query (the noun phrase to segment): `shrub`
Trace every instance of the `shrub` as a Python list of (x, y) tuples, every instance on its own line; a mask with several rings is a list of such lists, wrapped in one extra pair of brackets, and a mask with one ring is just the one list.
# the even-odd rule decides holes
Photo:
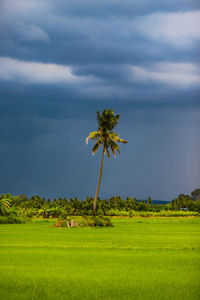
[(26, 218), (21, 217), (14, 215), (9, 215), (7, 216), (0, 216), (0, 224), (19, 224), (24, 223), (26, 222)]
[(111, 222), (110, 218), (101, 216), (95, 216), (97, 217), (91, 216), (86, 216), (82, 217), (76, 217), (72, 219), (68, 217), (65, 219), (59, 219), (55, 226), (58, 227), (97, 227), (108, 227), (113, 226)]
[(70, 228), (75, 227), (76, 227), (80, 226), (78, 222), (74, 220), (70, 219), (72, 218), (67, 217), (66, 219), (62, 219), (58, 220), (58, 221), (55, 226), (58, 227), (69, 227), (67, 228), (72, 227)]
[(128, 211), (124, 211), (122, 210), (123, 211), (116, 209), (111, 209), (107, 211), (106, 210), (106, 215), (111, 216), (129, 216), (129, 212)]
[(169, 211), (164, 210), (156, 212), (157, 211), (138, 211), (130, 210), (128, 211), (115, 209), (111, 209), (107, 211), (106, 210), (106, 215), (111, 216), (130, 217), (180, 217), (195, 216), (199, 216), (199, 213), (196, 211), (173, 211), (167, 210)]
[(199, 213), (198, 212), (190, 211), (162, 211), (158, 213), (158, 216), (167, 217), (180, 217), (195, 216), (199, 216)]
[(7, 211), (6, 211), (4, 215), (0, 215), (0, 224), (16, 224), (25, 223), (31, 219), (26, 215), (27, 214), (21, 212), (17, 210), (13, 207), (12, 207)]
[(69, 213), (68, 212), (63, 210), (59, 218), (60, 220), (71, 219), (67, 216), (69, 216)]
[(87, 216), (83, 217), (83, 219), (82, 226), (99, 227), (108, 227), (113, 226), (111, 222), (110, 218), (102, 216)]

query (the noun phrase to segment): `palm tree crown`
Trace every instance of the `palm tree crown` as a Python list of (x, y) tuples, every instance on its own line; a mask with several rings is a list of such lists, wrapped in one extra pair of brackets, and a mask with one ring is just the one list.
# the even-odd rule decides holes
[(113, 129), (117, 124), (120, 118), (119, 114), (115, 116), (114, 113), (114, 109), (110, 109), (106, 110), (106, 108), (101, 115), (98, 110), (96, 114), (97, 116), (98, 127), (98, 131), (96, 131), (90, 132), (89, 136), (85, 139), (87, 144), (89, 139), (94, 140), (98, 140), (92, 148), (93, 156), (102, 144), (103, 145), (104, 153), (105, 155), (105, 151), (107, 153), (107, 157), (110, 158), (110, 154), (109, 149), (110, 148), (114, 156), (116, 157), (116, 150), (119, 154), (120, 153), (120, 149), (118, 144), (116, 143), (119, 142), (126, 143), (128, 142), (120, 138), (118, 134), (117, 134), (112, 131)]
[(87, 144), (89, 139), (93, 140), (97, 140), (95, 144), (92, 149), (93, 156), (99, 148), (101, 146), (103, 146), (103, 150), (102, 155), (100, 171), (99, 176), (96, 193), (95, 197), (94, 202), (93, 214), (96, 215), (96, 206), (98, 195), (100, 184), (102, 173), (104, 158), (106, 152), (108, 158), (110, 158), (110, 154), (109, 149), (110, 148), (115, 158), (116, 156), (116, 150), (119, 154), (120, 153), (120, 149), (118, 144), (116, 143), (118, 142), (127, 143), (127, 141), (120, 138), (119, 135), (112, 131), (113, 129), (117, 124), (120, 118), (120, 115), (114, 115), (114, 110), (112, 109), (107, 109), (109, 110), (104, 109), (103, 113), (101, 115), (98, 110), (96, 114), (97, 118), (98, 126), (98, 131), (96, 131), (90, 132), (89, 136), (85, 139)]

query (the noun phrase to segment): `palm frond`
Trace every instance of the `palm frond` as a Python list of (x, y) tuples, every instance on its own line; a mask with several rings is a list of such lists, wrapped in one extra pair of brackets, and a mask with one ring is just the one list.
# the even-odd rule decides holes
[(115, 142), (121, 142), (125, 144), (128, 143), (127, 141), (120, 138), (119, 139), (119, 135), (113, 132), (112, 132), (110, 133), (109, 134), (109, 139), (110, 139)]
[(118, 141), (124, 144), (128, 143), (129, 142), (120, 138), (118, 138)]
[(97, 110), (96, 114), (98, 123), (98, 127), (103, 129), (105, 131), (106, 129), (110, 131), (116, 126), (119, 120), (120, 116), (119, 114), (115, 116), (114, 114), (114, 110), (112, 109), (104, 109), (104, 110), (101, 115), (98, 110)]
[(99, 111), (97, 109), (96, 116), (97, 122), (99, 127), (101, 127), (100, 122), (101, 124), (101, 115)]
[(119, 138), (119, 135), (113, 132), (110, 132), (108, 136), (108, 138), (112, 140), (113, 142), (117, 142)]
[(106, 149), (107, 157), (110, 158), (110, 154), (108, 148), (106, 146)]
[(93, 156), (97, 151), (98, 149), (102, 144), (102, 142), (101, 141), (97, 141), (97, 143), (93, 146), (92, 151)]
[(10, 204), (11, 200), (9, 199), (8, 199), (2, 198), (4, 199), (0, 199), (0, 210), (1, 210), (3, 214), (7, 212), (7, 209), (10, 209)]
[(90, 139), (94, 140), (99, 138), (100, 136), (101, 138), (101, 133), (98, 131), (92, 131), (94, 132), (90, 132), (89, 135), (86, 139), (86, 144), (88, 144), (88, 140)]
[(109, 140), (106, 138), (104, 138), (103, 143), (104, 141), (105, 148), (107, 148), (108, 150), (109, 146)]
[(116, 159), (116, 152), (114, 151), (118, 151), (119, 154), (120, 152), (120, 150), (118, 145), (116, 144), (118, 143), (116, 143), (111, 140), (109, 140), (109, 144), (113, 154)]
[(5, 202), (3, 203), (9, 210), (10, 206), (10, 205)]
[(2, 198), (4, 199), (0, 199), (0, 203), (3, 205), (4, 205), (8, 208), (10, 208), (10, 204), (11, 200), (9, 199)]

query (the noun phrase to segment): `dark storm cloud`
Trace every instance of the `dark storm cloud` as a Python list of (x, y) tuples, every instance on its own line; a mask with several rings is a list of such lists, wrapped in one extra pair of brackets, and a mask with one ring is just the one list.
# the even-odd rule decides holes
[[(61, 86), (52, 87), (48, 85), (33, 86), (31, 85), (16, 85), (15, 83), (8, 85), (5, 82), (0, 93), (0, 142), (9, 145), (21, 144), (34, 143), (38, 138), (47, 136), (53, 132), (52, 122), (66, 119), (79, 124), (83, 120), (89, 119), (94, 121), (92, 127), (96, 130), (95, 117), (94, 115), (97, 108), (101, 110), (108, 106), (106, 99), (99, 99), (98, 95), (93, 99), (88, 99), (88, 96), (83, 96), (77, 91)], [(136, 96), (133, 102), (132, 98), (133, 92), (125, 95), (126, 89), (122, 97), (117, 100), (114, 91), (109, 98), (109, 107), (114, 107), (116, 111), (119, 111), (126, 120), (137, 122), (141, 122), (150, 126), (161, 123), (170, 124), (182, 123), (183, 126), (199, 126), (198, 117), (200, 106), (197, 95), (187, 92), (184, 96), (179, 92), (176, 93), (168, 90), (161, 90), (165, 94), (160, 102), (160, 91), (157, 96), (154, 92), (149, 93), (149, 89), (144, 90), (142, 97), (139, 89), (137, 94), (138, 98)], [(183, 118), (175, 122), (175, 118), (170, 119), (170, 111), (174, 112), (179, 111), (192, 111), (190, 118)], [(141, 111), (148, 111), (151, 116), (150, 119), (138, 113)], [(167, 111), (167, 118), (157, 112), (163, 109)], [(136, 111), (136, 115), (129, 114), (129, 111)], [(86, 136), (89, 129), (82, 135)], [(192, 96), (193, 101), (187, 101)], [(66, 135), (67, 133), (69, 128), (66, 128)], [(121, 103), (127, 103), (123, 106)], [(193, 115), (196, 110), (196, 116)]]
[(182, 8), (182, 11), (187, 10), (194, 10), (200, 7), (199, 3), (200, 2), (196, 0), (188, 2), (187, 0), (179, 0), (175, 1), (171, 0), (163, 2), (164, 1), (154, 0), (149, 1), (147, 0), (143, 0), (139, 1), (135, 0), (122, 1), (108, 0), (98, 0), (94, 1), (86, 0), (82, 0), (68, 1), (63, 0), (55, 3), (54, 7), (57, 13), (61, 15), (69, 15), (82, 17), (85, 16), (94, 16), (98, 18), (109, 17), (114, 15), (119, 16), (123, 16), (123, 15), (131, 17), (137, 14), (144, 14), (152, 12), (161, 11), (176, 11)]
[[(128, 147), (121, 145), (121, 155), (115, 159), (106, 159), (102, 181), (102, 188), (100, 192), (100, 197), (107, 197), (117, 193), (124, 197), (130, 195), (145, 199), (148, 195), (161, 199), (172, 199), (179, 192), (189, 192), (192, 187), (198, 184), (199, 167), (196, 160), (199, 144), (197, 124), (187, 124), (189, 118), (193, 120), (198, 118), (194, 111), (188, 112), (187, 111), (158, 109), (150, 111), (142, 108), (137, 110), (133, 109), (122, 113), (121, 125), (116, 130), (120, 135), (129, 141)], [(91, 145), (86, 146), (85, 138), (89, 131), (96, 129), (95, 115), (88, 113), (89, 119), (77, 117), (59, 120), (47, 120), (51, 130), (46, 134), (42, 134), (31, 142), (13, 141), (10, 145), (0, 142), (1, 157), (0, 166), (5, 172), (0, 174), (1, 181), (3, 185), (2, 192), (37, 194), (49, 197), (62, 196), (77, 196), (82, 199), (88, 195), (93, 195), (95, 190), (100, 156), (100, 151), (94, 158), (91, 153)], [(187, 120), (183, 127), (183, 119)]]
[(129, 145), (122, 147), (121, 159), (113, 160), (106, 160), (101, 195), (105, 197), (120, 194), (124, 197), (131, 195), (142, 198), (151, 195), (155, 198), (170, 199), (180, 192), (189, 193), (198, 183), (199, 171), (198, 148), (199, 113), (200, 109), (199, 92), (200, 80), (198, 46), (200, 38), (199, 22), (200, 14), (199, 1), (179, 0), (175, 1), (143, 0), (139, 1), (89, 0), (58, 1), (36, 0), (3, 0), (1, 4), (0, 21), (0, 167), (4, 172), (0, 172), (1, 192), (39, 194), (50, 197), (59, 196), (77, 196), (81, 198), (93, 194), (96, 184), (99, 154), (92, 159), (90, 155), (90, 148), (85, 146), (85, 138), (90, 130), (96, 130), (95, 110), (112, 107), (123, 116), (118, 131), (123, 138), (128, 139)]
[[(129, 1), (125, 3), (112, 1), (67, 1), (51, 4), (47, 1), (21, 1), (21, 7), (12, 0), (7, 1), (3, 1), (2, 18), (2, 43), (1, 55), (14, 57), (20, 59), (75, 65), (93, 63), (108, 63), (119, 64), (126, 63), (139, 64), (151, 61), (166, 60), (178, 61), (185, 60), (193, 60), (198, 59), (196, 48), (188, 50), (188, 46), (190, 47), (199, 37), (199, 32), (196, 36), (193, 29), (188, 28), (186, 23), (192, 19), (196, 19), (195, 15), (187, 16), (188, 13), (193, 13), (197, 7), (197, 2), (193, 1), (187, 12), (188, 5), (187, 1), (179, 1), (175, 3), (171, 1), (166, 4), (159, 1), (143, 1), (139, 3), (136, 1)], [(176, 19), (184, 19), (181, 23), (176, 23)], [(168, 40), (171, 34), (173, 40)], [(178, 30), (173, 30), (178, 26)]]

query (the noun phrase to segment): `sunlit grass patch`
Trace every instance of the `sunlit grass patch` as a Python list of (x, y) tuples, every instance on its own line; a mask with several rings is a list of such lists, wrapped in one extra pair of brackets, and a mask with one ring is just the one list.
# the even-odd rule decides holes
[(188, 299), (197, 300), (199, 296), (199, 270), (200, 264), (199, 253), (200, 243), (199, 232), (200, 218), (174, 218), (170, 219), (152, 218), (148, 219), (113, 219), (114, 227), (102, 228), (86, 227), (67, 230), (66, 228), (57, 228), (53, 226), (56, 220), (34, 220), (30, 223), (24, 224), (0, 225), (0, 249), (1, 253), (0, 270), (0, 294), (2, 300), (35, 299), (138, 299)]

